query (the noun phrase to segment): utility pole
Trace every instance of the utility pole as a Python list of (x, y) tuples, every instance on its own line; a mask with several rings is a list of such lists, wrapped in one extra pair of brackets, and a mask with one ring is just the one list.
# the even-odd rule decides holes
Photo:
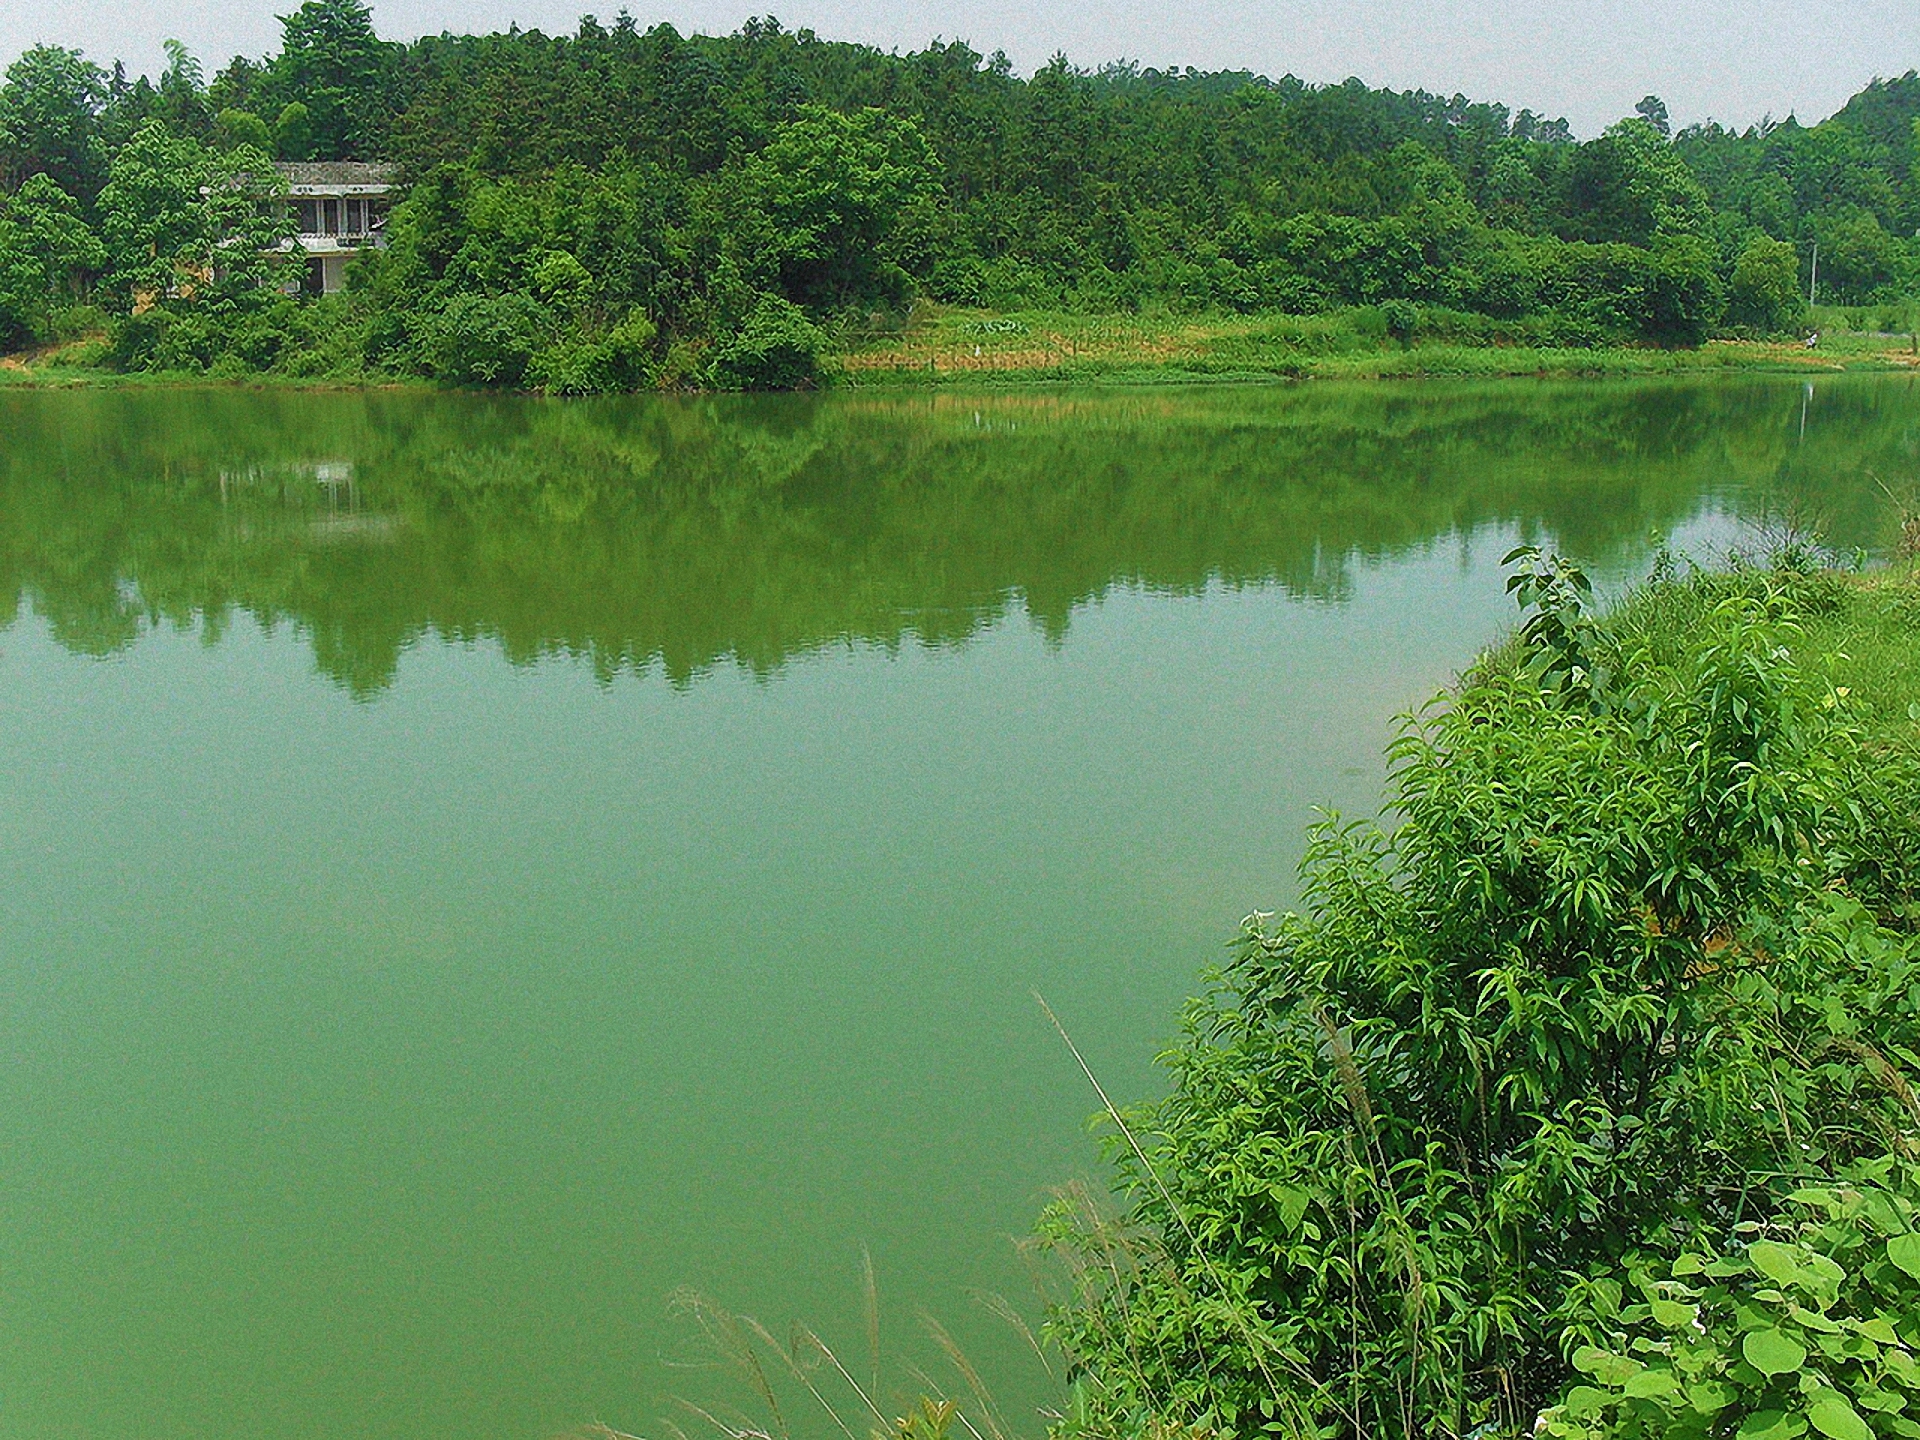
[(1818, 244), (1816, 239), (1812, 247), (1812, 252), (1809, 287), (1809, 308), (1812, 309), (1816, 303), (1818, 264)]

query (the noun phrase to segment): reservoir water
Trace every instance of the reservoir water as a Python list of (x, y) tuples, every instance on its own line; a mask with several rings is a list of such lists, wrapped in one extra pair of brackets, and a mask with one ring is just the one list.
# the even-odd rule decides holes
[[(1843, 552), (1887, 540), (1886, 485), (1920, 481), (1920, 384), (1869, 378), (1427, 385), (568, 403), (458, 396), (169, 390), (0, 392), (0, 1435), (103, 1440), (539, 1440), (599, 1421), (658, 1440), (706, 1425), (677, 1400), (755, 1411), (671, 1297), (688, 1286), (779, 1331), (803, 1319), (866, 1369), (863, 1252), (877, 1280), (887, 1404), (954, 1380), (921, 1317), (943, 1324), (994, 1389), (1014, 1435), (1038, 1436), (1058, 1390), (984, 1293), (1035, 1319), (1021, 1238), (1055, 1184), (1100, 1173), (1090, 1092), (1032, 998), (1042, 993), (1116, 1095), (1151, 1094), (1154, 1056), (1246, 911), (1283, 906), (1313, 807), (1372, 811), (1394, 716), (1428, 699), (1514, 622), (1499, 559), (1523, 537), (1560, 547), (1612, 585), (1646, 574), (1657, 534), (1698, 555), (1815, 525)], [(823, 1413), (794, 1410), (795, 1436), (829, 1433)]]

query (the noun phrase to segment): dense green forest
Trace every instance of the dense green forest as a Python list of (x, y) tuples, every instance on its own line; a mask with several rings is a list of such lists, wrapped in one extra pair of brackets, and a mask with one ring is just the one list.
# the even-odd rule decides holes
[[(913, 304), (1177, 313), (1366, 311), (1381, 334), (1556, 345), (1693, 344), (1714, 333), (1783, 334), (1802, 324), (1815, 245), (1823, 299), (1883, 307), (1902, 329), (1920, 279), (1920, 75), (1874, 81), (1825, 122), (1672, 128), (1656, 96), (1597, 138), (1577, 142), (1565, 122), (1462, 98), (1120, 64), (1085, 72), (1059, 57), (1028, 78), (958, 42), (898, 55), (757, 21), (724, 38), (584, 19), (576, 32), (380, 39), (362, 0), (310, 0), (286, 19), (280, 52), (208, 72), (180, 45), (157, 82), (44, 45), (9, 66), (0, 102), (0, 348), (104, 334), (89, 358), (120, 369), (412, 376), (574, 393), (659, 386), (790, 387), (815, 383), (833, 346), (898, 328)], [(356, 261), (347, 295), (304, 301), (283, 293), (297, 257), (275, 249), (291, 232), (268, 159), (390, 160), (405, 186), (380, 250)]]

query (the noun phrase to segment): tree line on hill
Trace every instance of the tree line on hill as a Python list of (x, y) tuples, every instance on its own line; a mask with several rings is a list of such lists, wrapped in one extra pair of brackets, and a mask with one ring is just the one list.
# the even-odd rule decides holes
[[(570, 393), (692, 383), (749, 388), (811, 384), (831, 343), (894, 326), (916, 299), (991, 309), (1207, 312), (1385, 310), (1388, 331), (1560, 345), (1693, 344), (1714, 333), (1781, 334), (1801, 324), (1816, 245), (1822, 297), (1853, 304), (1906, 304), (1920, 289), (1920, 75), (1874, 81), (1825, 122), (1673, 128), (1656, 97), (1594, 139), (1577, 142), (1565, 122), (1459, 97), (1117, 64), (1087, 73), (1059, 57), (1028, 78), (958, 42), (900, 55), (755, 20), (721, 38), (586, 18), (572, 36), (527, 31), (382, 41), (362, 0), (306, 0), (267, 60), (236, 59), (212, 77), (176, 42), (157, 82), (49, 45), (22, 54), (0, 84), (0, 346), (11, 349), (104, 330), (99, 360), (127, 369), (413, 374)], [(290, 220), (273, 198), (272, 159), (389, 159), (406, 184), (381, 250), (357, 261), (348, 295), (314, 305), (287, 296)]]

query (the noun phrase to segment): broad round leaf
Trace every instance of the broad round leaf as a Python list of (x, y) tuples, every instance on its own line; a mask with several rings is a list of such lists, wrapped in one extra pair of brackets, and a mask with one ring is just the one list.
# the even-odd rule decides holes
[(1630, 1398), (1663, 1399), (1677, 1396), (1679, 1388), (1671, 1372), (1663, 1368), (1648, 1368), (1627, 1378), (1622, 1387), (1623, 1393)]
[(1644, 1368), (1640, 1362), (1590, 1346), (1582, 1346), (1575, 1351), (1571, 1361), (1576, 1369), (1593, 1376), (1603, 1384), (1619, 1385)]
[(1779, 1410), (1762, 1410), (1749, 1414), (1736, 1431), (1736, 1440), (1792, 1440), (1806, 1431), (1806, 1421), (1799, 1416)]
[(1920, 1234), (1910, 1233), (1893, 1237), (1887, 1243), (1887, 1258), (1896, 1266), (1911, 1276), (1920, 1278)]
[(1805, 1362), (1807, 1355), (1806, 1349), (1794, 1338), (1778, 1328), (1770, 1328), (1749, 1333), (1742, 1340), (1742, 1353), (1748, 1362), (1763, 1373), (1771, 1376), (1797, 1372)]
[(1563, 1405), (1565, 1412), (1570, 1418), (1583, 1419), (1598, 1415), (1603, 1412), (1613, 1398), (1609, 1393), (1592, 1386), (1576, 1385), (1568, 1390)]
[(1782, 1287), (1806, 1283), (1809, 1278), (1796, 1247), (1773, 1241), (1756, 1241), (1748, 1249), (1749, 1258), (1759, 1273)]
[(1830, 1390), (1822, 1393), (1808, 1406), (1808, 1418), (1814, 1428), (1831, 1440), (1873, 1440), (1872, 1433), (1866, 1423), (1841, 1394)]
[(1650, 1302), (1651, 1315), (1656, 1323), (1669, 1330), (1677, 1330), (1689, 1328), (1693, 1325), (1697, 1315), (1697, 1307), (1666, 1299), (1655, 1299)]
[(1695, 1383), (1687, 1386), (1687, 1395), (1692, 1408), (1701, 1415), (1710, 1416), (1717, 1414), (1733, 1402), (1737, 1395), (1732, 1387), (1723, 1382), (1710, 1380)]

